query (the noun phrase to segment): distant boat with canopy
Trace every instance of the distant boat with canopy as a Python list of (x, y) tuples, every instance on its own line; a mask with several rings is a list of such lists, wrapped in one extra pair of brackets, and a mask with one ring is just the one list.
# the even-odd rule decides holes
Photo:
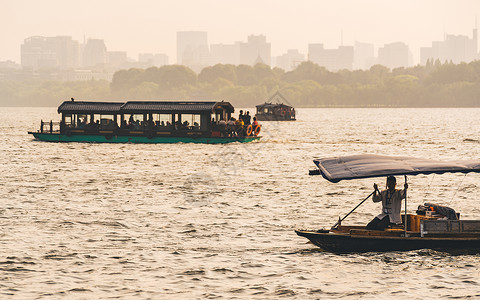
[[(401, 225), (393, 226), (382, 231), (376, 230), (368, 230), (363, 226), (343, 226), (342, 221), (375, 193), (373, 192), (347, 214), (336, 222), (330, 229), (313, 230), (296, 230), (297, 235), (307, 238), (315, 245), (327, 251), (338, 253), (367, 252), (404, 251), (423, 249), (431, 249), (443, 251), (455, 251), (480, 252), (480, 220), (460, 220), (460, 215), (450, 208), (440, 205), (428, 203), (421, 205), (415, 214), (407, 214), (407, 198), (405, 198), (405, 207)], [(375, 155), (352, 155), (348, 156), (333, 157), (313, 160), (318, 169), (310, 170), (310, 175), (320, 175), (327, 180), (334, 183), (344, 180), (390, 176), (405, 176), (405, 183), (408, 176), (413, 176), (421, 174), (468, 173), (480, 173), (480, 160), (442, 161), (409, 157), (402, 157)], [(421, 206), (427, 210), (420, 210)]]
[(279, 92), (277, 91), (268, 101), (262, 104), (256, 106), (256, 117), (258, 121), (296, 121), (296, 115), (295, 108), (291, 106), (283, 103), (288, 103), (286, 98)]
[(260, 125), (255, 126), (227, 125), (226, 121), (230, 119), (235, 109), (229, 102), (219, 101), (139, 101), (115, 102), (75, 101), (72, 97), (71, 101), (64, 101), (57, 110), (61, 117), (60, 122), (46, 122), (42, 120), (38, 131), (30, 132), (35, 138), (42, 141), (57, 142), (86, 142), (109, 143), (203, 143), (212, 144), (238, 142), (244, 143), (260, 139)]

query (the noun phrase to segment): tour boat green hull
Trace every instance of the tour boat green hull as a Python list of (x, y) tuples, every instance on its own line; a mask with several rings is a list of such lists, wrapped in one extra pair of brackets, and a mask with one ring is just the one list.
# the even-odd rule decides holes
[(144, 136), (115, 136), (93, 135), (69, 135), (54, 133), (50, 133), (28, 132), (31, 134), (38, 140), (52, 142), (81, 142), (104, 143), (144, 143), (148, 144), (167, 143), (193, 143), (216, 144), (223, 144), (235, 142), (239, 142), (244, 143), (259, 140), (260, 136), (238, 137), (195, 137), (173, 136), (167, 136), (169, 137), (161, 136), (150, 137)]

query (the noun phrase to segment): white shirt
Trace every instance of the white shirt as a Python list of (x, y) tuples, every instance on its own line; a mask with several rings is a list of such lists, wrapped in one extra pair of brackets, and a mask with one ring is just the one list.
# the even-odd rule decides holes
[(373, 202), (382, 202), (382, 213), (377, 216), (377, 218), (382, 219), (386, 216), (389, 216), (391, 223), (400, 224), (402, 223), (401, 216), (400, 217), (401, 209), (401, 200), (405, 198), (405, 190), (399, 190), (395, 189), (392, 193), (388, 190), (384, 190), (379, 193), (381, 194), (375, 193), (372, 198)]

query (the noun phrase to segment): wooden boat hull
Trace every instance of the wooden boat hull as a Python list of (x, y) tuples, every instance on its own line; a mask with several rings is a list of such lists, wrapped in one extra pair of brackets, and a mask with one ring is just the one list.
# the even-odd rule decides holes
[(373, 252), (406, 251), (425, 249), (430, 249), (442, 251), (466, 253), (480, 253), (480, 235), (468, 237), (425, 237), (415, 236), (411, 237), (393, 236), (369, 236), (361, 235), (355, 236), (348, 233), (336, 233), (325, 230), (317, 232), (313, 231), (296, 231), (297, 235), (307, 238), (315, 245), (327, 251), (335, 253), (350, 253)]
[(216, 144), (223, 144), (235, 142), (239, 142), (244, 143), (259, 140), (260, 136), (242, 137), (196, 137), (174, 136), (156, 136), (152, 137), (142, 136), (125, 136), (103, 135), (70, 135), (55, 133), (50, 133), (28, 132), (31, 134), (38, 140), (52, 142), (82, 142), (105, 143), (144, 143), (148, 144), (167, 143), (193, 143)]

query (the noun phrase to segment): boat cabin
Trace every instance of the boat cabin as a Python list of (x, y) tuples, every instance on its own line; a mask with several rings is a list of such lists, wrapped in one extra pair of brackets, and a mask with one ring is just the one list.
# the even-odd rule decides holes
[(267, 103), (266, 103), (256, 106), (256, 113), (255, 117), (260, 121), (292, 121), (296, 120), (295, 117), (295, 109), (292, 107), (282, 103)]
[(258, 121), (295, 121), (295, 109), (291, 106), (284, 104), (284, 102), (288, 102), (286, 98), (278, 91), (277, 91), (263, 104), (255, 106), (257, 111), (255, 116)]
[(110, 130), (118, 128), (123, 129), (132, 129), (144, 131), (155, 128), (170, 131), (176, 130), (205, 132), (212, 128), (212, 124), (217, 121), (228, 119), (234, 111), (233, 106), (228, 102), (186, 102), (130, 101), (125, 103), (105, 102), (67, 101), (58, 106), (58, 112), (62, 115), (61, 122), (62, 125), (61, 132), (70, 129), (93, 129)]
[[(73, 101), (64, 101), (58, 108), (58, 113), (62, 114), (60, 123), (42, 121), (40, 131), (32, 134), (37, 138), (52, 141), (56, 139), (45, 134), (57, 134), (60, 140), (67, 141), (72, 140), (71, 136), (76, 136), (76, 140), (102, 142), (101, 136), (108, 140), (114, 139), (120, 142), (126, 139), (117, 137), (128, 137), (127, 142), (145, 142), (145, 138), (150, 139), (146, 142), (189, 142), (191, 138), (198, 138), (193, 142), (222, 142), (235, 141), (231, 138), (242, 141), (249, 141), (257, 137), (252, 130), (233, 128), (229, 130), (224, 123), (231, 118), (235, 108), (228, 102), (204, 101), (144, 101), (108, 102)], [(177, 140), (163, 140), (159, 137), (175, 137)], [(223, 138), (223, 140), (210, 140), (210, 138)], [(204, 141), (200, 138), (209, 138)]]

